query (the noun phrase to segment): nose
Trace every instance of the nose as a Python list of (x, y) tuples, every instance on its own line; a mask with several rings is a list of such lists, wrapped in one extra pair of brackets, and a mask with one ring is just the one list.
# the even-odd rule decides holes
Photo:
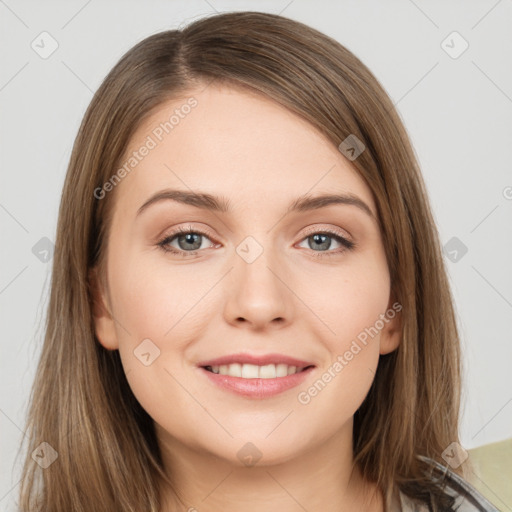
[(253, 330), (260, 331), (271, 328), (281, 328), (288, 324), (292, 321), (293, 294), (286, 282), (291, 279), (283, 266), (273, 251), (265, 249), (256, 259), (246, 258), (242, 252), (234, 254), (234, 267), (230, 273), (225, 288), (225, 301), (224, 314), (227, 322), (240, 327), (243, 323)]

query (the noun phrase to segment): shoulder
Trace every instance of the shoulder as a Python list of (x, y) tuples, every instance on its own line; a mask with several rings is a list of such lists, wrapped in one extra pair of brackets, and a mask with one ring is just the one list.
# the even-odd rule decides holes
[[(483, 496), (468, 482), (448, 468), (431, 459), (425, 457), (421, 457), (424, 461), (429, 463), (432, 467), (435, 474), (439, 479), (440, 485), (444, 486), (444, 492), (449, 495), (455, 498), (453, 509), (458, 512), (499, 512), (499, 510), (494, 506)], [(399, 492), (400, 503), (402, 512), (429, 512), (429, 508), (426, 504), (410, 498), (401, 492)]]

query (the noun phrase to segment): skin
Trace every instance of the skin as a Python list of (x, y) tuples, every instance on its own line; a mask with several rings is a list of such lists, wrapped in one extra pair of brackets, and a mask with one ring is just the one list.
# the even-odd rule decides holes
[[(399, 314), (392, 320), (307, 404), (300, 404), (296, 395), (311, 386), (350, 346), (353, 340), (391, 307), (390, 277), (377, 221), (353, 205), (335, 204), (321, 209), (284, 215), (289, 202), (304, 194), (353, 193), (377, 215), (371, 191), (342, 153), (307, 122), (265, 97), (236, 88), (212, 85), (198, 88), (182, 98), (168, 102), (142, 124), (133, 137), (127, 155), (139, 148), (150, 133), (193, 95), (199, 103), (116, 187), (112, 227), (107, 248), (107, 289), (99, 289), (94, 313), (97, 338), (106, 349), (119, 351), (129, 384), (138, 400), (154, 421), (167, 472), (181, 493), (184, 504), (178, 507), (170, 490), (162, 486), (163, 511), (195, 509), (199, 511), (313, 510), (336, 511), (384, 511), (382, 495), (352, 464), (353, 415), (363, 401), (372, 383), (380, 355), (397, 349), (400, 337)], [(211, 384), (196, 366), (201, 361), (242, 351), (254, 354), (279, 353), (310, 361), (317, 366), (303, 385), (262, 401), (234, 395)], [(166, 188), (206, 192), (230, 199), (231, 213), (212, 212), (168, 200), (155, 203), (137, 216), (137, 210), (152, 194)], [(176, 238), (169, 245), (186, 253), (184, 257), (165, 252), (156, 243), (179, 226), (209, 231), (196, 255), (186, 254), (187, 242)], [(311, 236), (331, 228), (358, 245), (349, 251), (332, 237), (329, 249), (322, 251)], [(160, 355), (147, 367), (133, 354), (138, 345), (148, 337), (160, 349)], [(263, 253), (249, 264), (235, 250), (248, 235), (261, 245)], [(247, 467), (236, 454), (249, 441), (262, 453), (256, 465)]]

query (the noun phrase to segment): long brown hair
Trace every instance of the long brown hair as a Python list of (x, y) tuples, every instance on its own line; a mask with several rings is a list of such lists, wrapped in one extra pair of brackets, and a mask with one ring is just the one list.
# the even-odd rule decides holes
[[(281, 16), (254, 12), (239, 12), (210, 16), (199, 20), (180, 30), (165, 31), (148, 37), (129, 50), (113, 68), (92, 99), (76, 137), (63, 190), (59, 215), (45, 338), (30, 401), (26, 435), (28, 444), (20, 491), (21, 510), (53, 512), (110, 511), (159, 511), (160, 498), (157, 481), (165, 476), (152, 420), (134, 397), (124, 374), (118, 351), (106, 351), (95, 337), (89, 276), (92, 268), (103, 268), (115, 193), (98, 200), (94, 192), (113, 176), (136, 128), (160, 105), (212, 80), (261, 92), (311, 123), (337, 146), (353, 133), (367, 148), (351, 163), (372, 190), (377, 207), (394, 296), (402, 306), (402, 339), (398, 350), (381, 357), (373, 384), (354, 419), (353, 455), (365, 478), (379, 484), (389, 505), (392, 491), (397, 487), (412, 497), (423, 497), (436, 510), (447, 505), (440, 490), (426, 474), (429, 468), (423, 456), (443, 463), (441, 454), (458, 436), (460, 372), (459, 341), (452, 299), (437, 232), (417, 160), (407, 134), (390, 98), (368, 68), (344, 46), (310, 27)], [(45, 441), (59, 454), (57, 460), (44, 470), (30, 456)]]

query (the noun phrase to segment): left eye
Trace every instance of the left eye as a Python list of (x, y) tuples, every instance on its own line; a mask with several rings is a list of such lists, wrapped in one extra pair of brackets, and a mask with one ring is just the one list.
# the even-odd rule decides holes
[[(328, 232), (318, 232), (311, 234), (306, 237), (302, 243), (307, 242), (310, 249), (319, 249), (321, 253), (327, 251), (332, 248), (332, 240), (335, 240), (339, 245), (345, 249), (351, 249), (354, 247), (354, 243), (335, 233), (326, 231)], [(339, 251), (329, 251), (332, 252), (341, 252)]]

